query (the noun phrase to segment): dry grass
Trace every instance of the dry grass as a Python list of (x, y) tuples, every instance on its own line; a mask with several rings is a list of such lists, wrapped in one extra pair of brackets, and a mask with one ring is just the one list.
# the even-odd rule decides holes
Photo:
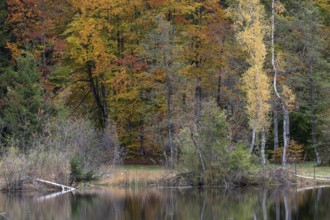
[(147, 165), (149, 166), (125, 166), (119, 169), (115, 172), (97, 181), (97, 184), (103, 185), (120, 186), (134, 187), (153, 186), (158, 186), (162, 180), (171, 176), (175, 175), (175, 171), (169, 170), (163, 167), (159, 166), (153, 166)]

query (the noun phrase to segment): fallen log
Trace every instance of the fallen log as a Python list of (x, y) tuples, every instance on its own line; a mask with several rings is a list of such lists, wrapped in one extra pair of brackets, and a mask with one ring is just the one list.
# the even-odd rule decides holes
[(42, 183), (54, 186), (59, 187), (62, 189), (62, 192), (67, 192), (76, 190), (76, 188), (75, 188), (61, 184), (60, 184), (53, 182), (45, 180), (44, 180), (37, 178), (36, 181)]

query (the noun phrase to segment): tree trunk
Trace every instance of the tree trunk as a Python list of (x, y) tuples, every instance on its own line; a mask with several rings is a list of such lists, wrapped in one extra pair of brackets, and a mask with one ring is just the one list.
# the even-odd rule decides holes
[(103, 119), (104, 127), (107, 127), (109, 122), (108, 110), (107, 97), (106, 89), (105, 85), (103, 81), (103, 80), (102, 78), (101, 87), (102, 100), (103, 114)]
[(276, 106), (276, 105), (275, 103), (273, 114), (274, 131), (273, 134), (274, 132), (274, 151), (278, 150), (279, 145), (278, 130), (278, 112)]
[(71, 191), (76, 190), (76, 188), (68, 186), (61, 184), (60, 184), (53, 182), (45, 180), (44, 180), (37, 178), (35, 181), (46, 184), (50, 185), (54, 187), (56, 187), (62, 189), (62, 193), (64, 191)]
[(287, 114), (287, 116), (285, 116), (286, 124), (286, 132), (287, 146), (290, 144), (290, 113), (286, 108), (285, 114)]
[(282, 162), (282, 166), (285, 166), (286, 164), (286, 152), (288, 144), (288, 138), (287, 133), (288, 135), (287, 128), (288, 128), (287, 124), (289, 120), (289, 115), (288, 111), (284, 108), (283, 109), (283, 138), (284, 142), (283, 147)]
[(204, 174), (206, 169), (205, 170), (205, 165), (202, 153), (199, 146), (196, 141), (193, 133), (191, 128), (190, 127), (190, 132), (191, 138), (195, 147), (197, 154), (198, 154), (201, 165), (202, 170), (202, 174)]
[(256, 129), (253, 129), (252, 135), (252, 139), (250, 147), (250, 152), (252, 152), (255, 145), (256, 133)]
[(198, 121), (200, 117), (201, 111), (201, 106), (202, 94), (201, 81), (201, 77), (196, 77), (196, 81), (195, 94), (195, 111), (196, 121)]
[(221, 83), (222, 79), (221, 76), (221, 72), (220, 70), (218, 77), (217, 96), (217, 103), (218, 107), (221, 107)]
[(140, 121), (141, 125), (140, 130), (140, 151), (139, 149), (140, 153), (140, 156), (144, 157), (145, 155), (144, 140), (144, 121), (142, 118)]
[(163, 56), (163, 66), (165, 73), (166, 79), (167, 93), (166, 97), (167, 101), (167, 128), (169, 143), (170, 151), (170, 155), (169, 164), (170, 168), (174, 168), (174, 150), (172, 138), (172, 124), (171, 120), (172, 112), (172, 101), (171, 97), (172, 93), (172, 84), (171, 79), (168, 68), (168, 60), (165, 49), (165, 45), (164, 44), (162, 48)]
[(171, 97), (171, 86), (169, 81), (168, 84), (167, 101), (167, 122), (168, 134), (170, 149), (170, 167), (173, 168), (174, 168), (174, 153), (172, 137), (172, 133), (171, 111), (171, 106), (172, 102)]
[(317, 164), (321, 164), (321, 158), (318, 151), (317, 146), (316, 129), (316, 125), (315, 106), (315, 88), (313, 76), (313, 61), (311, 61), (309, 66), (310, 74), (309, 72), (310, 84), (310, 106), (311, 112), (310, 110), (311, 129), (312, 142), (312, 146), (314, 149), (315, 155)]
[(289, 126), (289, 113), (283, 99), (282, 98), (279, 94), (277, 90), (277, 70), (275, 62), (275, 51), (274, 47), (275, 21), (275, 0), (272, 0), (272, 22), (271, 41), (272, 61), (272, 65), (274, 73), (273, 83), (274, 87), (274, 91), (281, 104), (283, 112), (283, 138), (284, 142), (282, 158), (282, 166), (285, 166), (286, 162), (286, 149), (288, 145), (290, 137)]
[(266, 137), (266, 133), (264, 125), (262, 128), (261, 135), (261, 151), (262, 165), (264, 166), (266, 162), (265, 155), (265, 151)]
[(90, 88), (93, 94), (94, 99), (101, 117), (101, 121), (102, 127), (105, 127), (107, 125), (107, 121), (108, 117), (106, 110), (104, 107), (103, 102), (100, 96), (99, 90), (98, 79), (94, 80), (93, 76), (92, 71), (93, 66), (91, 60), (89, 63), (88, 61), (87, 69), (88, 77)]

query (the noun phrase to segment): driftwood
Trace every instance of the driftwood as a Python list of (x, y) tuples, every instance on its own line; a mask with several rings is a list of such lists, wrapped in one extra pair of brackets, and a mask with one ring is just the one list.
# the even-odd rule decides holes
[(57, 187), (61, 188), (62, 190), (62, 192), (68, 192), (76, 190), (76, 188), (75, 188), (61, 184), (60, 184), (53, 182), (45, 180), (44, 180), (37, 178), (36, 181), (42, 183)]

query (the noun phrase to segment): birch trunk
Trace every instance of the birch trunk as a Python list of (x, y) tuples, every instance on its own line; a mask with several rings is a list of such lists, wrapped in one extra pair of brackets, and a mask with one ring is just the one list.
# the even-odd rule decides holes
[(61, 184), (60, 184), (53, 182), (45, 180), (44, 180), (37, 178), (36, 181), (39, 182), (50, 185), (54, 187), (57, 187), (62, 189), (62, 191), (69, 191), (67, 190), (72, 191), (77, 189), (75, 188)]
[(286, 114), (287, 114), (285, 118), (286, 120), (286, 132), (287, 146), (290, 144), (290, 112), (286, 109), (285, 115)]
[(252, 152), (255, 145), (256, 133), (256, 129), (253, 129), (252, 135), (252, 139), (250, 147), (250, 152)]
[(274, 87), (274, 91), (281, 104), (283, 112), (283, 138), (284, 144), (283, 148), (282, 161), (282, 166), (285, 166), (286, 162), (286, 149), (288, 145), (290, 136), (289, 127), (289, 114), (286, 106), (285, 105), (284, 101), (278, 92), (277, 87), (277, 70), (275, 62), (275, 54), (274, 43), (275, 23), (275, 9), (274, 5), (276, 0), (272, 0), (272, 22), (271, 41), (272, 61), (272, 65), (274, 73), (273, 83)]
[(285, 109), (287, 108), (283, 108), (283, 140), (284, 142), (282, 158), (282, 166), (285, 166), (286, 164), (286, 152), (288, 144), (288, 133), (287, 129), (288, 129), (289, 118), (289, 114), (287, 110)]

